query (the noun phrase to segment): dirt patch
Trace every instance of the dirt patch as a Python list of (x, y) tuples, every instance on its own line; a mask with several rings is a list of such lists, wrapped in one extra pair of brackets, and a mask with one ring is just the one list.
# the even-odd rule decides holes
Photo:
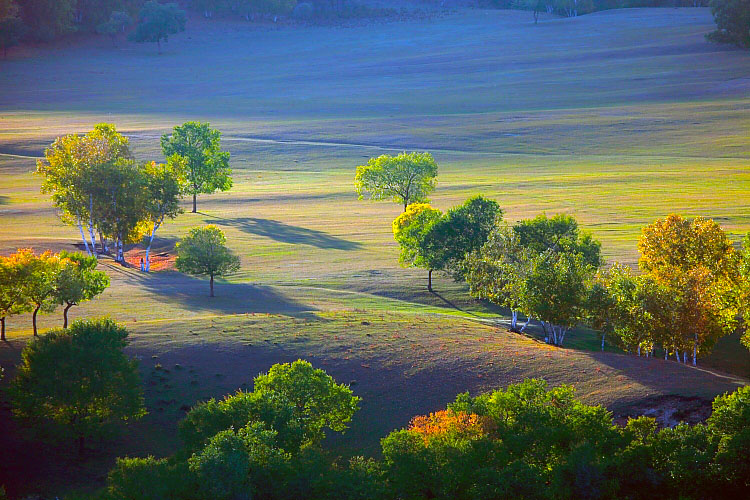
[(711, 401), (706, 399), (694, 397), (686, 397), (674, 395), (665, 395), (646, 399), (613, 412), (615, 423), (625, 425), (630, 417), (644, 416), (654, 418), (660, 428), (671, 428), (681, 423), (694, 424), (704, 422), (711, 414)]
[[(175, 262), (176, 256), (168, 252), (152, 252), (150, 256), (152, 272), (167, 271), (176, 269)], [(125, 259), (129, 266), (140, 269), (141, 265), (141, 260), (145, 261), (146, 254), (145, 250), (139, 249), (132, 249), (124, 253)]]

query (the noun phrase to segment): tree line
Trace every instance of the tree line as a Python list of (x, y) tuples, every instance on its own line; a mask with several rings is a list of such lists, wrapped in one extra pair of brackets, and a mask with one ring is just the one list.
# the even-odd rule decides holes
[(0, 46), (6, 56), (8, 48), (19, 44), (24, 39), (35, 41), (50, 41), (65, 35), (77, 32), (94, 32), (110, 36), (114, 41), (119, 34), (131, 31), (128, 38), (132, 41), (157, 43), (161, 52), (161, 42), (168, 40), (169, 35), (184, 31), (186, 22), (186, 14), (175, 2), (165, 3), (153, 0), (0, 0)]
[[(429, 153), (402, 153), (396, 156), (382, 155), (357, 168), (354, 187), (361, 198), (396, 201), (405, 209), (392, 223), (394, 237), (400, 248), (399, 260), (403, 266), (428, 269), (428, 290), (432, 292), (432, 272), (439, 270), (467, 283), (472, 295), (511, 310), (511, 329), (516, 331), (519, 314), (527, 317), (522, 332), (532, 318), (539, 321), (549, 343), (562, 346), (569, 330), (584, 323), (599, 331), (603, 350), (606, 337), (626, 351), (652, 357), (658, 348), (665, 359), (672, 355), (678, 362), (697, 364), (698, 357), (708, 354), (719, 338), (747, 326), (750, 310), (750, 234), (741, 246), (735, 246), (717, 222), (700, 217), (688, 220), (674, 213), (643, 228), (638, 244), (640, 255), (638, 271), (617, 263), (605, 268), (600, 243), (570, 215), (540, 216), (510, 224), (502, 223), (503, 212), (495, 201), (477, 195), (444, 213), (426, 203), (436, 184), (438, 166)], [(750, 332), (742, 340), (750, 349)]]
[(32, 311), (33, 336), (38, 337), (37, 316), (39, 312), (53, 312), (59, 305), (63, 307), (63, 329), (68, 327), (68, 313), (70, 309), (101, 294), (109, 286), (110, 280), (103, 271), (96, 270), (97, 258), (79, 253), (72, 253), (65, 251), (55, 254), (48, 251), (37, 255), (30, 249), (23, 249), (6, 257), (0, 256), (0, 340), (6, 341), (6, 321), (8, 317)]
[[(107, 500), (227, 500), (241, 498), (272, 500), (307, 498), (356, 500), (439, 499), (451, 500), (546, 499), (702, 499), (745, 498), (750, 492), (750, 386), (714, 398), (712, 415), (704, 423), (660, 429), (652, 417), (630, 418), (625, 425), (615, 425), (612, 414), (603, 407), (582, 404), (571, 386), (548, 387), (544, 381), (532, 379), (475, 397), (461, 393), (446, 409), (414, 418), (407, 427), (392, 432), (381, 440), (380, 459), (358, 456), (345, 460), (326, 449), (326, 437), (346, 430), (362, 401), (347, 387), (305, 361), (277, 364), (254, 379), (253, 389), (196, 404), (179, 424), (180, 449), (168, 458), (120, 458), (108, 475), (106, 488), (76, 498)], [(100, 437), (120, 424), (138, 419), (147, 413), (136, 361), (124, 354), (128, 331), (110, 320), (75, 321), (69, 329), (55, 330), (26, 344), (18, 371), (8, 388), (13, 412), (51, 440), (73, 441), (82, 456), (92, 437)]]

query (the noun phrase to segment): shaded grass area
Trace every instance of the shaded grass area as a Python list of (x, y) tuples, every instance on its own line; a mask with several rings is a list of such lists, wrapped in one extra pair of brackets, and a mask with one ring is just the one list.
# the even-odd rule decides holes
[[(355, 393), (363, 398), (362, 407), (346, 434), (332, 438), (328, 444), (341, 454), (378, 453), (379, 439), (395, 428), (406, 425), (412, 416), (440, 409), (460, 392), (469, 391), (473, 394), (502, 387), (529, 377), (540, 377), (552, 384), (573, 384), (584, 401), (623, 411), (650, 398), (675, 394), (707, 400), (746, 381), (694, 369), (673, 362), (622, 355), (555, 348), (539, 341), (465, 319), (425, 314), (331, 310), (299, 317), (262, 313), (219, 315), (195, 318), (142, 321), (129, 326), (132, 333), (129, 353), (139, 358), (149, 414), (143, 421), (126, 427), (118, 439), (101, 445), (83, 464), (77, 464), (68, 446), (47, 446), (33, 440), (8, 419), (8, 408), (3, 402), (1, 444), (16, 458), (3, 467), (0, 480), (14, 493), (42, 492), (58, 494), (74, 487), (99, 486), (116, 456), (155, 454), (160, 457), (176, 450), (176, 423), (195, 402), (231, 393), (240, 388), (252, 389), (252, 377), (274, 364), (304, 357), (339, 380), (351, 385)], [(0, 363), (7, 366), (17, 361), (22, 340), (17, 340), (0, 349)]]

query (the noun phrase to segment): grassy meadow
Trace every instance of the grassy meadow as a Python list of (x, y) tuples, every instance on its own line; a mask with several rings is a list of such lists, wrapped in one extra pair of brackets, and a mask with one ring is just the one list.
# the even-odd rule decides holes
[[(19, 247), (70, 249), (80, 241), (76, 228), (62, 225), (33, 171), (35, 160), (57, 135), (90, 130), (96, 122), (112, 122), (129, 137), (137, 158), (162, 160), (158, 137), (186, 120), (208, 121), (223, 132), (223, 144), (232, 154), (234, 186), (229, 192), (199, 197), (198, 214), (184, 213), (157, 233), (157, 252), (169, 252), (190, 227), (206, 223), (219, 224), (242, 261), (242, 271), (217, 285), (217, 298), (208, 300), (208, 282), (169, 271), (148, 275), (103, 261), (113, 285), (99, 298), (71, 311), (72, 318), (109, 315), (126, 324), (132, 333), (131, 351), (140, 357), (150, 414), (70, 477), (65, 449), (29, 447), (27, 438), (13, 437), (4, 446), (21, 457), (0, 474), (14, 492), (51, 491), (99, 483), (117, 455), (167, 454), (174, 449), (176, 420), (197, 400), (232, 392), (275, 362), (305, 357), (352, 387), (365, 400), (351, 430), (336, 442), (341, 450), (376, 451), (379, 438), (414, 415), (437, 410), (463, 390), (482, 391), (533, 376), (575, 385), (583, 399), (621, 411), (657, 397), (708, 398), (747, 382), (736, 376), (598, 350), (595, 335), (582, 329), (570, 335), (568, 349), (547, 347), (533, 330), (528, 337), (505, 332), (497, 309), (469, 299), (462, 285), (438, 278), (435, 295), (426, 292), (426, 272), (400, 269), (389, 223), (401, 212), (397, 203), (357, 201), (353, 186), (354, 168), (371, 156), (405, 150), (430, 150), (441, 167), (432, 203), (444, 210), (478, 192), (498, 200), (509, 222), (541, 213), (571, 213), (602, 242), (605, 258), (635, 264), (640, 227), (671, 212), (716, 218), (735, 240), (750, 230), (750, 54), (704, 41), (713, 24), (708, 9), (628, 9), (565, 19), (544, 16), (536, 27), (529, 12), (466, 10), (431, 19), (352, 27), (260, 28), (239, 22), (191, 20), (185, 33), (171, 38), (160, 57), (154, 47), (95, 39), (48, 47), (29, 47), (0, 63), (0, 253), (7, 254)], [(28, 317), (12, 317), (8, 323), (10, 342), (0, 347), (0, 365), (14, 364), (32, 328)], [(750, 357), (728, 338), (709, 364), (746, 376), (750, 375)], [(43, 329), (61, 324), (60, 312), (40, 317)], [(15, 429), (6, 406), (0, 408), (6, 429)]]

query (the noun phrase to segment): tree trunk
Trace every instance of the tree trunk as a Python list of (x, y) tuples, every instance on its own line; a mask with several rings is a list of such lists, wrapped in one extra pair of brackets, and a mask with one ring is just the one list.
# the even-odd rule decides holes
[(602, 333), (601, 346), (601, 351), (604, 351), (605, 347), (605, 335), (606, 334)]
[(433, 270), (431, 269), (429, 269), (428, 274), (428, 291), (432, 292), (433, 291), (432, 286), (432, 274)]
[(64, 323), (63, 327), (65, 330), (68, 326), (68, 313), (69, 309), (73, 306), (73, 304), (68, 303), (64, 309), (64, 314), (63, 312), (64, 319)]
[(517, 311), (511, 311), (512, 316), (511, 323), (511, 330), (515, 331), (517, 327)]
[(5, 342), (6, 338), (6, 317), (2, 317), (1, 319), (0, 317), (0, 340)]
[(524, 332), (526, 328), (529, 324), (532, 318), (529, 316), (527, 318), (525, 323), (520, 330), (521, 334), (522, 333)]
[(41, 304), (37, 305), (33, 312), (33, 318), (32, 316), (33, 322), (33, 333), (34, 337), (38, 337), (37, 322), (37, 314), (40, 308), (41, 308)]
[(197, 213), (197, 195), (195, 192), (193, 195), (193, 200), (192, 213)]
[(693, 366), (697, 366), (697, 353), (698, 337), (697, 332), (695, 335), (692, 362)]
[(93, 254), (92, 253), (89, 247), (88, 242), (85, 235), (80, 217), (77, 217), (77, 224), (79, 228), (80, 233), (84, 243), (84, 245), (86, 252), (89, 256)]
[(210, 297), (214, 297), (214, 277), (212, 274), (210, 277)]

